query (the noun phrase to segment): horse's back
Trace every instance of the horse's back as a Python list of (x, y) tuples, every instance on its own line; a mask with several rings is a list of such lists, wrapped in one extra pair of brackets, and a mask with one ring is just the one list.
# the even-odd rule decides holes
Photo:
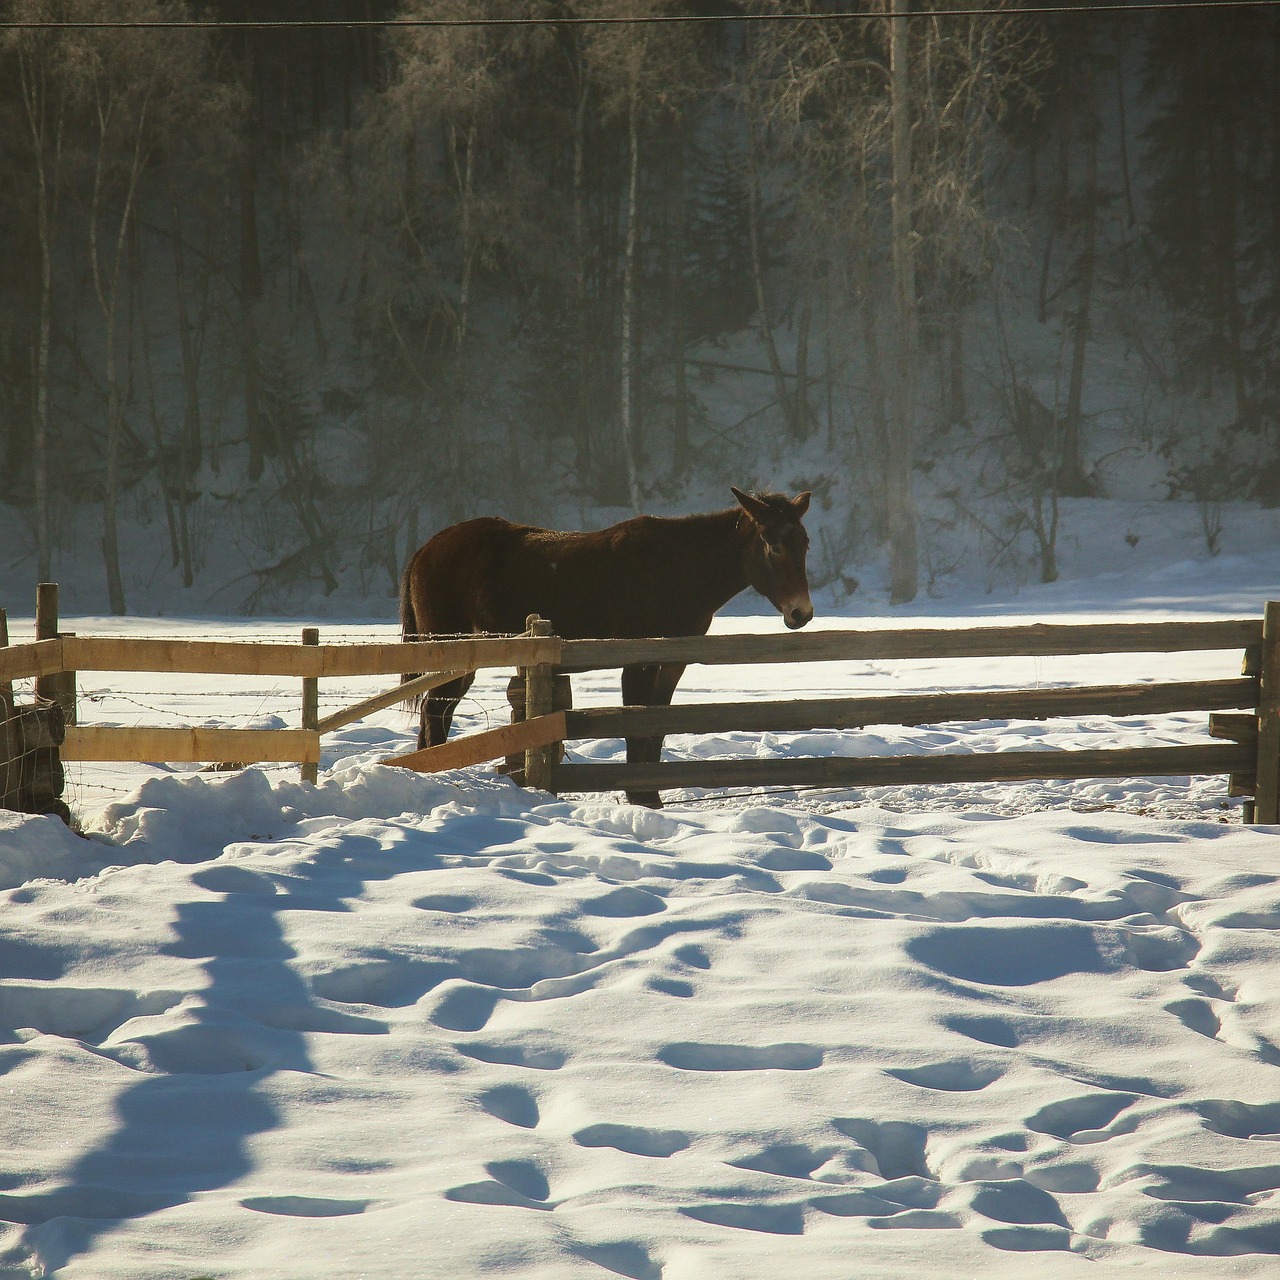
[(707, 590), (689, 566), (690, 544), (706, 535), (693, 522), (641, 515), (595, 532), (562, 532), (488, 516), (460, 522), (437, 533), (412, 557), (405, 581), (408, 606), (406, 633), (462, 634), (472, 632), (519, 633), (532, 613), (550, 620), (557, 634), (567, 639), (627, 636), (697, 634), (705, 631), (717, 604), (702, 599)]

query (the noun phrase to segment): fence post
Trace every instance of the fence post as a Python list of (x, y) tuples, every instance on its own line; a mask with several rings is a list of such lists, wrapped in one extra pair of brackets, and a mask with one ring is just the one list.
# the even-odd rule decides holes
[[(14, 709), (14, 697), (13, 686), (11, 682), (0, 682), (0, 721), (12, 716)], [(9, 643), (6, 610), (0, 607), (0, 648), (7, 647)]]
[(1280, 824), (1280, 602), (1268, 601), (1265, 607), (1261, 657), (1256, 776), (1255, 821), (1264, 824)]
[[(12, 682), (0, 682), (0, 809), (9, 807), (12, 795), (17, 792), (20, 767), (17, 747), (14, 696)], [(6, 611), (0, 607), (0, 649), (9, 644)]]
[[(319, 677), (302, 677), (302, 700), (301, 727), (305, 730), (318, 731), (319, 716), (318, 701)], [(318, 762), (303, 762), (300, 767), (302, 781), (313, 783), (318, 782)], [(315, 627), (307, 627), (302, 629), (302, 644), (308, 646), (319, 646), (319, 629)]]
[[(548, 664), (537, 664), (525, 668), (525, 716), (527, 720), (552, 712), (554, 700), (554, 667)], [(545, 747), (528, 750), (525, 754), (524, 786), (545, 790), (550, 788), (551, 773), (559, 754), (558, 744), (551, 744)], [(533, 637), (547, 637), (553, 634), (551, 623), (535, 615), (530, 615), (527, 621), (527, 633)]]
[[(77, 724), (77, 680), (74, 672), (58, 672), (37, 678), (35, 685), (36, 702), (55, 702), (61, 707), (66, 723), (72, 725)], [(59, 589), (57, 583), (39, 583), (37, 587), (36, 616), (36, 640), (56, 639), (62, 634), (59, 629)]]

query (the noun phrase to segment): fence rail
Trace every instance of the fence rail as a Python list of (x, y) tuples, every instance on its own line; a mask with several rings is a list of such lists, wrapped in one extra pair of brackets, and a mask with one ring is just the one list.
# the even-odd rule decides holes
[(859, 729), (871, 725), (913, 726), (983, 720), (1040, 720), (1063, 716), (1161, 714), (1193, 710), (1212, 711), (1255, 707), (1260, 683), (1252, 677), (1144, 685), (1070, 687), (1036, 690), (1015, 690), (739, 703), (688, 704), (660, 707), (589, 708), (567, 712), (567, 738), (576, 739), (653, 735), (740, 732), (756, 733), (832, 729)]
[(894, 786), (943, 783), (1242, 774), (1254, 765), (1254, 754), (1244, 745), (1209, 744), (1166, 747), (1003, 752), (882, 757), (829, 757), (669, 761), (652, 764), (593, 763), (556, 765), (549, 789), (557, 793), (681, 788)]
[(834, 630), (777, 635), (726, 635), (654, 639), (565, 640), (558, 663), (569, 668), (608, 668), (636, 663), (741, 664), (1017, 656), (1062, 656), (1153, 652), (1163, 653), (1242, 649), (1262, 643), (1262, 621), (1257, 619), (1142, 623), (996, 625), (972, 628), (938, 628)]
[(471, 671), (511, 665), (558, 664), (563, 643), (558, 638), (494, 637), (332, 645), (253, 641), (223, 641), (67, 636), (11, 646), (0, 651), (0, 682), (68, 671), (144, 672), (162, 674), (211, 674), (297, 678), (325, 678), (398, 674), (417, 671), (450, 669)]
[[(520, 668), (526, 676), (527, 718), (384, 762), (423, 771), (463, 767), (523, 752), (528, 782), (556, 792), (685, 787), (905, 785), (913, 783), (1230, 774), (1233, 794), (1255, 794), (1257, 821), (1280, 822), (1280, 603), (1268, 603), (1263, 618), (1204, 621), (829, 630), (798, 634), (569, 641), (549, 634), (537, 618), (524, 636), (429, 639), (384, 643), (320, 644), (315, 628), (306, 628), (303, 643), (91, 637), (60, 633), (45, 583), (37, 641), (0, 647), (0, 689), (33, 676), (51, 697), (70, 700), (63, 756), (66, 760), (279, 761), (298, 763), (313, 778), (321, 735), (462, 674), (488, 668)], [(1192, 652), (1235, 649), (1246, 654), (1240, 678), (759, 702), (552, 710), (551, 680), (554, 669), (585, 670), (641, 664), (741, 664)], [(862, 728), (870, 724), (923, 725), (968, 721), (1228, 710), (1251, 714), (1213, 717), (1212, 734), (1231, 741), (1180, 746), (908, 756), (665, 761), (649, 764), (557, 764), (556, 743), (587, 738)], [(302, 681), (303, 728), (260, 730), (86, 726), (75, 724), (73, 672), (88, 670), (281, 677)], [(332, 677), (394, 675), (424, 674), (319, 719), (315, 682)]]

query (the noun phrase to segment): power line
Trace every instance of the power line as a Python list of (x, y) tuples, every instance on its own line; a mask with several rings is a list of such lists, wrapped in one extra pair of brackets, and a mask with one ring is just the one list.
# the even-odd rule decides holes
[(946, 9), (919, 9), (897, 14), (859, 12), (803, 13), (763, 13), (700, 15), (689, 14), (499, 18), (483, 17), (360, 19), (221, 20), (217, 19), (166, 20), (0, 20), (0, 29), (15, 30), (255, 30), (325, 30), (542, 27), (547, 26), (637, 26), (673, 24), (741, 22), (764, 23), (793, 22), (872, 21), (889, 18), (990, 17), (1017, 16), (1063, 16), (1109, 14), (1143, 14), (1157, 12), (1280, 10), (1280, 0), (1138, 0), (1134, 3), (1114, 0), (1102, 3), (1070, 4), (1035, 4), (1012, 7), (962, 7)]

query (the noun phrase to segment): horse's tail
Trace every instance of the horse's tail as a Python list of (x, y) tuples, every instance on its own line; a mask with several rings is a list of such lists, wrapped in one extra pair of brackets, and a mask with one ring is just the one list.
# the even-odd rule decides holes
[[(413, 562), (412, 557), (401, 578), (399, 597), (399, 611), (402, 639), (406, 641), (418, 638), (421, 634), (413, 603), (411, 585), (411, 577)], [(420, 708), (423, 697), (420, 693), (404, 700), (406, 708), (416, 713)], [(416, 679), (421, 673), (406, 673), (401, 676), (402, 684)]]

